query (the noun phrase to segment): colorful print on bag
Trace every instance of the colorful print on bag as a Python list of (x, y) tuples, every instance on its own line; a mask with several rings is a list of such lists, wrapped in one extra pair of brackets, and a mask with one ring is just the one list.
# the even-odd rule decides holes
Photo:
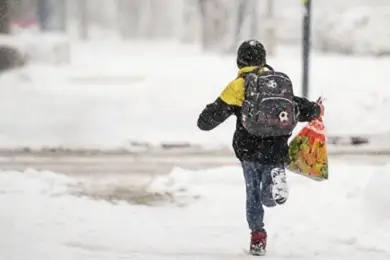
[(287, 169), (295, 173), (308, 177), (317, 181), (328, 180), (328, 156), (326, 142), (326, 138), (324, 130), (324, 124), (321, 117), (308, 123), (297, 135), (290, 143), (289, 148), (289, 164)]

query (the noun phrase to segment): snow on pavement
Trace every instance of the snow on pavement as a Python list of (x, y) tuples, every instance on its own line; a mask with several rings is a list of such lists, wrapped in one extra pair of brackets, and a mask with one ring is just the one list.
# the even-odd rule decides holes
[[(208, 102), (212, 102), (220, 93), (227, 83), (235, 77), (237, 70), (234, 57), (201, 52), (197, 47), (168, 42), (101, 42), (72, 43), (72, 64), (54, 67), (40, 64), (33, 64), (21, 70), (1, 75), (0, 108), (4, 112), (0, 118), (0, 145), (7, 148), (24, 147), (108, 148), (128, 147), (130, 141), (142, 141), (158, 143), (166, 141), (202, 143), (210, 145), (219, 144), (230, 145), (235, 120), (231, 119), (214, 131), (205, 133), (197, 130), (196, 121), (199, 113)], [(360, 134), (390, 133), (390, 127), (387, 112), (390, 108), (390, 94), (387, 73), (390, 62), (390, 58), (347, 57), (314, 53), (312, 61), (311, 80), (311, 96), (314, 100), (320, 95), (325, 96), (326, 114), (325, 119), (328, 133), (345, 135)], [(296, 86), (296, 92), (300, 93), (301, 69), (300, 48), (279, 48), (276, 57), (269, 57), (269, 63), (277, 69), (288, 72)]]
[[(23, 172), (1, 172), (0, 177), (0, 230), (2, 234), (0, 241), (0, 259), (14, 260), (41, 259), (73, 259), (77, 260), (124, 259), (138, 260), (157, 259), (241, 259), (246, 256), (244, 252), (248, 245), (249, 235), (245, 219), (245, 191), (241, 170), (236, 167), (225, 167), (212, 170), (193, 172), (176, 169), (168, 176), (160, 176), (147, 187), (150, 193), (171, 193), (176, 199), (175, 203), (160, 203), (154, 206), (134, 205), (122, 201), (112, 202), (76, 196), (70, 191), (79, 180), (53, 173), (30, 170)], [(329, 181), (318, 183), (300, 176), (289, 174), (291, 196), (287, 205), (267, 210), (266, 223), (269, 234), (268, 258), (275, 259), (364, 260), (368, 259), (383, 260), (390, 258), (390, 194), (388, 188), (390, 184), (390, 166), (383, 167), (363, 165), (355, 166), (333, 162)], [(115, 179), (109, 185), (125, 184), (125, 180)]]

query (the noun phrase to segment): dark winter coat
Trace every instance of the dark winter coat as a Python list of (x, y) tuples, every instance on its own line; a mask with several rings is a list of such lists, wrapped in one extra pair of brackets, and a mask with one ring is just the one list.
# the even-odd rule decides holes
[[(266, 164), (274, 164), (287, 163), (288, 159), (288, 140), (291, 135), (285, 136), (263, 138), (249, 134), (242, 124), (241, 119), (241, 108), (244, 100), (245, 94), (243, 74), (253, 71), (256, 67), (244, 67), (238, 71), (238, 77), (234, 80), (226, 87), (218, 98), (212, 103), (208, 104), (200, 114), (197, 124), (200, 129), (206, 131), (212, 130), (227, 119), (230, 115), (235, 114), (237, 118), (236, 128), (233, 139), (233, 147), (236, 155), (239, 160), (254, 161)], [(299, 112), (297, 116), (299, 122), (307, 122), (319, 117), (321, 110), (317, 103), (308, 101), (307, 99), (295, 96), (294, 101)]]

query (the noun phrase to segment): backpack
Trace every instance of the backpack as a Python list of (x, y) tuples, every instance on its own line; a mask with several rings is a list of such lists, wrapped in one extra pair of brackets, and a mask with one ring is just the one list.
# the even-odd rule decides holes
[(241, 109), (242, 123), (245, 129), (252, 135), (263, 137), (268, 137), (287, 136), (291, 134), (297, 124), (297, 114), (293, 99), (294, 96), (292, 83), (289, 77), (285, 74), (281, 72), (275, 71), (269, 65), (265, 66), (271, 70), (260, 72), (260, 68), (245, 74), (243, 77), (245, 81), (245, 98)]

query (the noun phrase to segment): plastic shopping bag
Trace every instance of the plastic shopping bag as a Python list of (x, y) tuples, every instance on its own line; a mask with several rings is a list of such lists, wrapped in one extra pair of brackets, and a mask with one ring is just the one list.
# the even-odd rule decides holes
[(289, 146), (289, 162), (287, 169), (293, 172), (318, 181), (328, 180), (328, 155), (326, 143), (326, 136), (324, 131), (325, 127), (322, 118), (318, 118), (309, 123), (294, 137)]

